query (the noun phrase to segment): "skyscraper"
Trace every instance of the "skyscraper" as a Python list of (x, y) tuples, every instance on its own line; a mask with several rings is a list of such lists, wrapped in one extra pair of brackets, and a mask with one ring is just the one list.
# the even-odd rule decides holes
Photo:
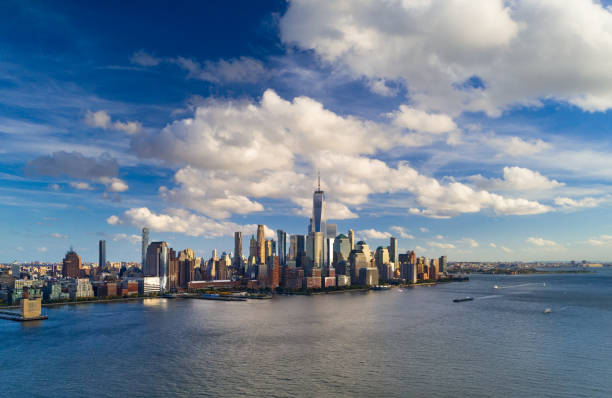
[(99, 243), (99, 260), (98, 267), (101, 269), (105, 267), (106, 265), (106, 241), (104, 240), (100, 240)]
[(169, 291), (169, 249), (166, 242), (153, 242), (147, 247), (146, 262), (145, 260), (146, 267), (143, 271), (145, 276), (158, 276), (160, 279), (160, 286), (163, 291)]
[(141, 268), (142, 266), (143, 274), (146, 267), (146, 261), (147, 251), (149, 239), (149, 229), (147, 228), (143, 228), (142, 231), (142, 241), (141, 245), (142, 257)]
[(81, 263), (81, 259), (79, 255), (71, 248), (70, 249), (63, 260), (62, 272), (62, 276), (65, 278), (69, 277), (72, 278), (80, 278)]
[[(314, 193), (313, 198), (313, 209), (311, 225), (311, 232), (320, 232), (324, 234), (326, 233), (326, 210), (324, 193), (321, 189), (320, 184), (320, 177), (319, 175), (317, 189)], [(322, 238), (325, 239), (325, 236)]]
[(266, 247), (265, 238), (265, 232), (264, 225), (258, 225), (257, 230), (257, 259), (258, 263), (263, 264), (265, 264)]
[(349, 241), (351, 249), (352, 250), (356, 249), (355, 248), (355, 240), (354, 231), (351, 229), (349, 229), (348, 234)]
[(342, 261), (346, 262), (349, 260), (349, 256), (352, 249), (351, 249), (349, 240), (347, 236), (343, 234), (339, 234), (335, 239), (333, 246), (333, 253), (334, 265)]
[(439, 259), (439, 272), (442, 273), (446, 272), (447, 270), (447, 256), (441, 256)]
[(278, 243), (277, 246), (278, 251), (279, 263), (283, 267), (286, 263), (286, 256), (287, 250), (286, 246), (287, 242), (287, 233), (279, 229), (277, 232)]
[(242, 262), (242, 232), (235, 232), (234, 252), (233, 265), (236, 266), (240, 266)]
[(398, 264), (398, 258), (399, 254), (398, 249), (398, 239), (395, 237), (391, 237), (390, 240), (390, 246), (388, 247), (390, 260), (392, 262), (397, 266)]

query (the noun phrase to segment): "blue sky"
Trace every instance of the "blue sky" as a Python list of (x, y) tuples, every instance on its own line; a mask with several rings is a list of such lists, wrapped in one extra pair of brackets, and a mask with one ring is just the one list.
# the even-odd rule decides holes
[(390, 235), (398, 236), (402, 250), (415, 249), (427, 258), (447, 254), (450, 260), (609, 260), (612, 241), (610, 135), (612, 98), (612, 13), (607, 2), (588, 0), (505, 2), (501, 0), (378, 2), (329, 2), (294, 1), (177, 2), (4, 2), (0, 7), (0, 208), (1, 220), (0, 261), (59, 261), (72, 244), (85, 261), (97, 261), (97, 240), (107, 239), (108, 260), (139, 260), (138, 233), (143, 226), (151, 227), (153, 240), (166, 240), (177, 250), (189, 247), (206, 258), (212, 249), (231, 250), (234, 229), (250, 233), (256, 224), (305, 234), (317, 168), (327, 195), (329, 217), (343, 231), (352, 228), (373, 247), (386, 244)]

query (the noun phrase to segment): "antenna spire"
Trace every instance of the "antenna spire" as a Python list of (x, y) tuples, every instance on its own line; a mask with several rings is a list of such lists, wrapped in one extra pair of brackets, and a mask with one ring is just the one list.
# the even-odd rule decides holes
[(318, 180), (318, 191), (320, 191), (321, 190), (320, 185), (320, 172), (321, 171), (317, 170)]

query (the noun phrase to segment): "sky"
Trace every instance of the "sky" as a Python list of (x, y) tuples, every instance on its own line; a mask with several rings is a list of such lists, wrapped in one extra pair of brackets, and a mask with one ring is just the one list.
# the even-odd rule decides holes
[(193, 248), (198, 256), (209, 257), (212, 250), (232, 251), (234, 231), (243, 231), (248, 252), (248, 237), (263, 223), (271, 239), (276, 229), (306, 235), (318, 171), (326, 197), (329, 222), (337, 222), (340, 233), (352, 229), (373, 248), (387, 245), (391, 235), (399, 238), (399, 247), (427, 257), (447, 255), (450, 261), (612, 261), (612, 155), (612, 73), (612, 5), (597, 0), (499, 0), (313, 1), (144, 2), (8, 1), (0, 3), (0, 261), (60, 261), (71, 246), (87, 261), (97, 262), (98, 239), (106, 239), (109, 261), (139, 261), (141, 227), (150, 227), (152, 240), (164, 240), (177, 250)]

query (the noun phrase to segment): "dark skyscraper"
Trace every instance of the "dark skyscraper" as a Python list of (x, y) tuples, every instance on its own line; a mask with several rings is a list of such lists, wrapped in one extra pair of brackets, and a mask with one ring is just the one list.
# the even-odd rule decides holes
[(98, 266), (100, 269), (105, 267), (106, 265), (106, 241), (104, 240), (100, 240), (99, 243), (99, 261)]
[(242, 251), (242, 232), (235, 232), (234, 239), (235, 237), (234, 248), (234, 252), (233, 265), (236, 266), (240, 266), (242, 263), (242, 256), (243, 258)]
[(279, 229), (277, 232), (278, 243), (277, 243), (279, 262), (281, 266), (287, 265), (286, 264), (286, 259), (287, 247), (286, 248), (287, 241), (287, 233)]
[(142, 240), (141, 247), (142, 257), (141, 264), (143, 273), (144, 273), (146, 266), (146, 261), (147, 251), (149, 239), (149, 229), (147, 228), (143, 228), (142, 231)]

